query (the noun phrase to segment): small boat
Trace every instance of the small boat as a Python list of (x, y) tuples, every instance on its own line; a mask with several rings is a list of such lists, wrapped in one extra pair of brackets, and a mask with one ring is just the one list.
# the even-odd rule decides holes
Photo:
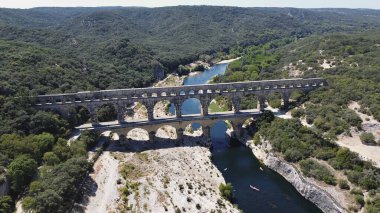
[(260, 170), (263, 171), (263, 169), (264, 168), (260, 167)]
[(257, 191), (259, 191), (261, 190), (257, 188), (251, 185), (250, 184), (250, 188)]
[(227, 171), (227, 168), (225, 168), (224, 171)]

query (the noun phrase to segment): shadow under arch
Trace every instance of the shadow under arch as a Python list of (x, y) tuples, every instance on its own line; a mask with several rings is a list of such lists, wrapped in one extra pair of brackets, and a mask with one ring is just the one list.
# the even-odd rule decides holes
[(199, 114), (199, 116), (202, 112), (202, 106), (200, 100), (196, 98), (189, 98), (182, 102), (181, 109), (182, 116), (183, 115), (188, 115)]

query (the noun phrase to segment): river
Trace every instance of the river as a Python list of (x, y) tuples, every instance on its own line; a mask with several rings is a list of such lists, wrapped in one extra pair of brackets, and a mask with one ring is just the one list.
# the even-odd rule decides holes
[[(242, 211), (247, 213), (254, 212), (282, 212), (287, 213), (292, 212), (296, 213), (300, 212), (321, 212), (315, 205), (307, 200), (298, 193), (292, 185), (285, 180), (282, 176), (271, 170), (264, 168), (264, 171), (261, 171), (259, 162), (250, 149), (244, 146), (229, 146), (229, 138), (226, 134), (227, 127), (224, 122), (218, 122), (211, 129), (211, 138), (213, 145), (212, 155), (213, 157), (213, 162), (222, 173), (226, 181), (232, 183), (234, 190), (234, 194), (235, 198), (234, 202)], [(198, 75), (190, 76), (185, 79), (184, 85), (188, 85), (205, 84), (214, 76), (224, 73), (229, 64), (219, 64), (203, 72)], [(183, 115), (200, 113), (201, 109), (199, 101), (195, 99), (189, 99), (183, 103), (182, 110)], [(260, 189), (260, 192), (251, 189), (250, 184)], [(169, 109), (174, 115), (175, 111), (173, 106)], [(193, 125), (193, 128), (197, 128), (197, 125)]]

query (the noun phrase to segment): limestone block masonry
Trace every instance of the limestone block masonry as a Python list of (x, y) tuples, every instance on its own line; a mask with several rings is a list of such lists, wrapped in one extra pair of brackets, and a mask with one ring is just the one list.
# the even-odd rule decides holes
[[(304, 79), (299, 78), (295, 79), (288, 79), (257, 81), (212, 84), (194, 85), (171, 87), (161, 87), (139, 88), (121, 89), (94, 91), (88, 91), (73, 93), (42, 95), (35, 97), (35, 107), (44, 110), (50, 110), (58, 112), (64, 117), (68, 117), (71, 108), (80, 107), (84, 107), (89, 111), (92, 123), (92, 127), (86, 127), (88, 128), (105, 130), (107, 127), (115, 129), (120, 128), (131, 128), (135, 126), (140, 126), (140, 127), (156, 125), (153, 129), (155, 129), (157, 125), (169, 122), (181, 124), (184, 120), (188, 122), (192, 120), (219, 120), (223, 117), (209, 115), (208, 109), (210, 102), (218, 96), (228, 97), (232, 100), (233, 112), (229, 117), (238, 117), (241, 119), (233, 124), (239, 136), (239, 128), (242, 124), (243, 118), (255, 117), (250, 113), (243, 113), (240, 109), (240, 102), (243, 97), (249, 95), (254, 95), (258, 97), (259, 107), (261, 111), (265, 108), (265, 101), (270, 94), (277, 93), (281, 94), (283, 105), (288, 105), (291, 92), (298, 90), (306, 93), (310, 91), (323, 86), (327, 86), (327, 80), (320, 78), (314, 78)], [(148, 115), (148, 121), (127, 123), (124, 120), (125, 115), (128, 111), (128, 106), (136, 102), (145, 105)], [(97, 116), (97, 110), (104, 105), (113, 105), (117, 112), (118, 124), (100, 125)], [(153, 113), (155, 104), (160, 101), (168, 101), (174, 105), (176, 110), (176, 118), (160, 119), (155, 119)], [(183, 116), (181, 110), (182, 103), (190, 98), (195, 98), (200, 101), (202, 112), (200, 116)], [(182, 130), (184, 129), (183, 125), (180, 125)], [(148, 131), (152, 136), (153, 132)]]

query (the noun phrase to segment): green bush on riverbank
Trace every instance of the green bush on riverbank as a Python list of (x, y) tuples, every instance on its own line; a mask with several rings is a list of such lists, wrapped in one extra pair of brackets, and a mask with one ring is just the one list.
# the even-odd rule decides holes
[(230, 201), (234, 200), (233, 199), (233, 187), (231, 183), (223, 184), (222, 182), (219, 186), (220, 194), (221, 192), (222, 197)]
[(323, 181), (328, 184), (331, 185), (336, 185), (336, 180), (333, 174), (331, 174), (331, 173), (327, 167), (323, 165), (312, 159), (306, 159), (308, 160), (303, 160), (299, 162), (301, 169), (302, 173), (307, 176), (310, 177), (312, 177), (318, 180)]

